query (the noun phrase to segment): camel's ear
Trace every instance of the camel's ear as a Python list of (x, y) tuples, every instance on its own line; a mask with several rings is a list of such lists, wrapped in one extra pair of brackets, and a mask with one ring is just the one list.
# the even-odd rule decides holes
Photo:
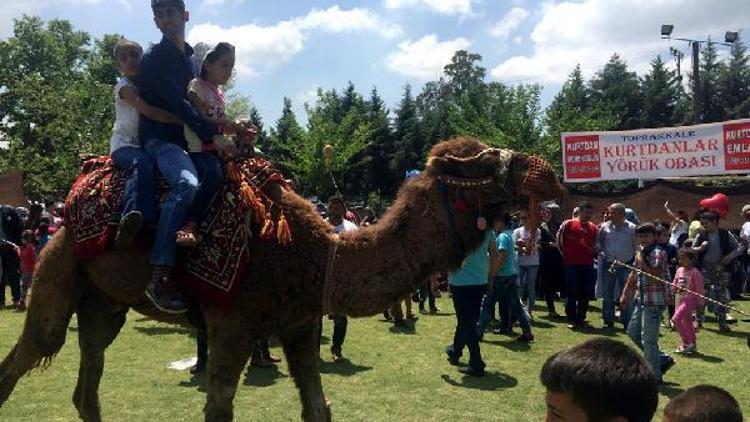
[(520, 196), (520, 188), (522, 185), (527, 167), (527, 155), (510, 150), (502, 149), (499, 156), (500, 161), (497, 168), (496, 177), (500, 186), (504, 186), (507, 193), (513, 196)]
[(425, 169), (427, 173), (433, 176), (446, 173), (446, 170), (449, 164), (448, 160), (443, 157), (433, 156), (428, 159)]

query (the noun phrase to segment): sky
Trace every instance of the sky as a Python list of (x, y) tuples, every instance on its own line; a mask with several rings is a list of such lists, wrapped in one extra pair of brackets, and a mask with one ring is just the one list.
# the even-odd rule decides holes
[[(690, 49), (686, 42), (660, 39), (660, 25), (666, 23), (675, 25), (673, 36), (705, 40), (709, 36), (722, 42), (726, 31), (750, 32), (750, 3), (746, 0), (414, 0), (345, 1), (341, 0), (185, 0), (190, 17), (186, 35), (190, 43), (228, 41), (236, 46), (237, 91), (249, 97), (268, 125), (276, 121), (281, 113), (283, 96), (291, 98), (299, 119), (304, 121), (303, 103), (314, 101), (317, 88), (343, 90), (350, 80), (360, 93), (367, 95), (374, 86), (392, 109), (396, 107), (407, 82), (418, 92), (426, 81), (437, 79), (455, 51), (461, 49), (481, 54), (488, 80), (509, 83), (540, 83), (543, 87), (542, 103), (547, 106), (571, 71), (579, 62), (586, 77), (591, 77), (616, 51), (641, 75), (648, 70), (650, 61), (658, 54), (673, 67), (674, 63), (669, 51), (671, 46), (685, 52), (683, 71), (689, 68)], [(162, 38), (154, 25), (149, 0), (0, 0), (0, 40), (12, 36), (12, 20), (26, 14), (37, 15), (47, 20), (55, 18), (70, 20), (76, 29), (85, 30), (97, 38), (109, 33), (118, 33), (145, 45)], [(719, 47), (725, 55), (729, 48)]]

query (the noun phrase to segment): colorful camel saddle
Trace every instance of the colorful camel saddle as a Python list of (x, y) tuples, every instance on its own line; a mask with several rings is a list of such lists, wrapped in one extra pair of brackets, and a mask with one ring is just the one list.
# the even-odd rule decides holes
[[(199, 241), (197, 246), (183, 250), (178, 258), (176, 277), (188, 290), (192, 296), (224, 308), (231, 306), (246, 269), (250, 237), (256, 235), (270, 242), (275, 241), (283, 245), (291, 244), (291, 232), (282, 210), (262, 190), (268, 183), (279, 183), (288, 188), (282, 174), (267, 161), (260, 158), (249, 158), (226, 164), (226, 182), (209, 203), (204, 220), (197, 225), (196, 236)], [(65, 226), (73, 232), (76, 257), (83, 262), (110, 248), (116, 234), (123, 204), (126, 176), (124, 172), (116, 168), (109, 157), (99, 157), (86, 161), (65, 202)], [(168, 192), (168, 185), (160, 178), (157, 191), (161, 202)], [(151, 242), (143, 237), (136, 239), (136, 247), (150, 248)]]

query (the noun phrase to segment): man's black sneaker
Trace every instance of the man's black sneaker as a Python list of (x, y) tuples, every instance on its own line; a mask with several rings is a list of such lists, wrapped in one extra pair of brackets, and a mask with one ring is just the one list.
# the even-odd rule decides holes
[(163, 280), (160, 282), (156, 282), (152, 281), (147, 287), (145, 293), (146, 297), (153, 303), (156, 308), (163, 312), (171, 314), (181, 314), (187, 312), (188, 307), (179, 292), (169, 292), (164, 288), (165, 281)]
[(663, 377), (669, 369), (671, 369), (675, 364), (675, 360), (670, 356), (666, 356), (663, 360), (662, 358), (661, 367), (661, 371)]
[(451, 346), (450, 346), (446, 348), (445, 352), (447, 356), (448, 362), (453, 366), (458, 366), (459, 362), (459, 357), (455, 355), (453, 351)]
[(189, 369), (190, 374), (195, 375), (201, 374), (205, 372), (206, 366), (205, 362), (198, 361), (198, 362)]
[(468, 376), (481, 377), (485, 376), (485, 372), (484, 368), (479, 369), (469, 366), (470, 367), (459, 368), (459, 372)]
[(143, 224), (143, 217), (140, 211), (130, 211), (121, 218), (116, 236), (115, 235), (114, 248), (117, 250), (122, 250), (130, 247), (136, 234), (141, 228)]

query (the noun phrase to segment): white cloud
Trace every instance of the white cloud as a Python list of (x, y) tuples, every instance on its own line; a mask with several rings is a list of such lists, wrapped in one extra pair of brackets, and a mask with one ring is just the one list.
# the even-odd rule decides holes
[(527, 10), (520, 7), (514, 7), (501, 18), (501, 20), (495, 23), (490, 30), (491, 35), (499, 38), (503, 41), (510, 37), (510, 36), (530, 14)]
[[(639, 72), (647, 71), (649, 62), (659, 53), (667, 49), (670, 42), (659, 39), (660, 24), (670, 23), (675, 25), (674, 36), (703, 39), (709, 34), (722, 38), (725, 30), (735, 30), (745, 27), (750, 20), (750, 8), (745, 0), (724, 0), (719, 2), (710, 0), (622, 0), (615, 2), (607, 0), (585, 0), (573, 2), (547, 3), (543, 6), (541, 19), (533, 30), (530, 37), (535, 50), (529, 55), (511, 57), (492, 69), (491, 74), (494, 78), (509, 81), (525, 81), (559, 83), (565, 80), (576, 63), (580, 63), (585, 74), (589, 76), (598, 69), (616, 52), (626, 60), (632, 68)], [(684, 50), (688, 55), (687, 47), (683, 42), (672, 41), (672, 45)]]
[(471, 14), (473, 0), (384, 0), (385, 7), (391, 9), (396, 9), (408, 7), (425, 7), (437, 13), (447, 15), (461, 15), (466, 16)]
[(332, 33), (370, 32), (385, 37), (393, 37), (402, 34), (400, 27), (383, 22), (378, 16), (367, 10), (358, 8), (342, 11), (337, 5), (325, 10), (313, 10), (305, 16), (279, 22), (271, 26), (264, 26), (249, 24), (226, 28), (210, 23), (200, 24), (192, 28), (187, 36), (190, 43), (205, 42), (212, 44), (224, 41), (234, 44), (236, 48), (236, 68), (239, 76), (253, 76), (288, 62), (297, 54), (303, 50), (309, 32), (316, 30)]
[(423, 80), (433, 79), (442, 72), (444, 66), (449, 63), (455, 51), (468, 48), (471, 44), (466, 38), (458, 38), (440, 42), (435, 34), (431, 34), (413, 42), (409, 40), (400, 43), (397, 51), (389, 55), (386, 60), (386, 68), (395, 73)]
[[(53, 3), (53, 0), (36, 0), (32, 1), (18, 0), (0, 0), (0, 39), (13, 35), (13, 19), (20, 19), (24, 14), (33, 16), (37, 16), (45, 9)], [(56, 3), (63, 3), (75, 5), (90, 4), (100, 3), (105, 0), (57, 0)], [(122, 7), (130, 10), (130, 5), (129, 0), (118, 0)]]
[(13, 29), (13, 18), (18, 19), (24, 14), (35, 14), (41, 9), (41, 5), (35, 2), (4, 0), (0, 0), (0, 39), (12, 35)]
[(300, 29), (320, 29), (324, 31), (336, 33), (345, 32), (356, 32), (360, 31), (373, 32), (385, 37), (390, 38), (396, 37), (402, 35), (403, 31), (399, 26), (386, 23), (377, 15), (366, 9), (357, 8), (348, 10), (341, 10), (337, 5), (325, 10), (313, 10), (303, 18), (294, 20)]

